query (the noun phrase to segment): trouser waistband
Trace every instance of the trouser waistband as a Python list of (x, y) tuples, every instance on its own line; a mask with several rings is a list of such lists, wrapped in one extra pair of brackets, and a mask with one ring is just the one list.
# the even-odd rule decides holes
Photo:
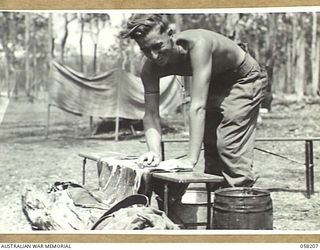
[(232, 79), (236, 78), (240, 78), (244, 77), (255, 67), (259, 68), (259, 66), (255, 59), (253, 59), (249, 53), (245, 53), (245, 57), (241, 64), (235, 69), (228, 70), (225, 72), (216, 76), (218, 78), (223, 76), (227, 76)]

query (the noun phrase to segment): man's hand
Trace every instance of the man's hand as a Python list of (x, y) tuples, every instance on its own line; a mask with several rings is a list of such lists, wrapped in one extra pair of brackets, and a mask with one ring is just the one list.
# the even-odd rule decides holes
[(185, 159), (171, 159), (164, 161), (160, 162), (159, 166), (156, 168), (158, 169), (170, 171), (170, 170), (179, 169), (183, 169), (192, 170), (194, 167), (194, 163), (193, 165), (192, 161), (187, 158)]
[(137, 163), (140, 168), (151, 167), (156, 167), (158, 166), (160, 162), (160, 158), (156, 153), (152, 152), (148, 152), (140, 156), (137, 162)]

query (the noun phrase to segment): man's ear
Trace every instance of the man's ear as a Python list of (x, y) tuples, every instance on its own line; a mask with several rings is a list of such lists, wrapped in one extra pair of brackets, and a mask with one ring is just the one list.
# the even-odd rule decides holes
[(174, 34), (173, 29), (169, 28), (167, 31), (167, 33), (169, 37), (173, 36), (173, 32)]

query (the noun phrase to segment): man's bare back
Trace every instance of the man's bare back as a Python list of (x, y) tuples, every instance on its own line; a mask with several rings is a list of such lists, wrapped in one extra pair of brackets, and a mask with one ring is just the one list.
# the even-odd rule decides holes
[[(154, 64), (154, 62), (148, 61), (147, 64), (153, 64), (155, 65), (145, 65), (146, 68), (151, 67), (155, 77), (156, 76), (162, 77), (168, 75), (176, 75), (191, 76), (193, 65), (199, 64), (198, 60), (192, 60), (192, 53), (203, 53), (203, 58), (209, 54), (212, 54), (212, 68), (211, 72), (212, 80), (214, 80), (214, 76), (232, 69), (236, 69), (244, 59), (245, 53), (236, 43), (225, 37), (215, 32), (201, 29), (194, 29), (183, 31), (173, 36), (173, 41), (178, 49), (178, 53), (172, 56), (167, 64), (163, 66), (158, 66)], [(198, 56), (195, 58), (199, 58), (199, 54)]]

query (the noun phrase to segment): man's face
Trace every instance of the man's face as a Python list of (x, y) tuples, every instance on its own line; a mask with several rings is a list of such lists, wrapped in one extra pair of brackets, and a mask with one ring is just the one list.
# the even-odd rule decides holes
[(166, 65), (169, 61), (172, 53), (172, 42), (169, 35), (168, 36), (167, 32), (160, 33), (160, 28), (156, 27), (150, 31), (145, 37), (136, 39), (136, 41), (140, 47), (142, 51), (150, 60), (154, 61), (157, 65), (162, 66)]

